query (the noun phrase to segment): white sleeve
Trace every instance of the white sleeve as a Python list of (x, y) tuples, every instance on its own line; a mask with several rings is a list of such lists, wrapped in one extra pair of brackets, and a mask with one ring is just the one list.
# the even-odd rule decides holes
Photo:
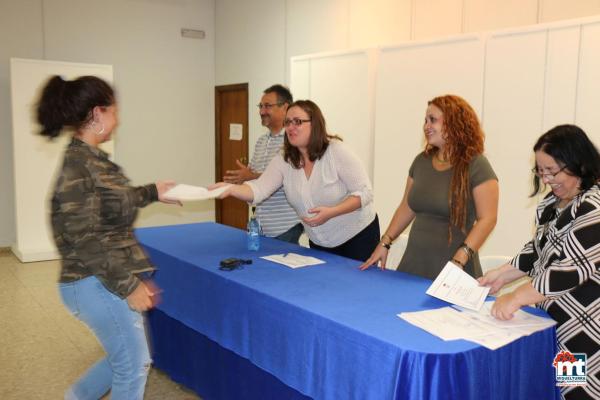
[(346, 186), (350, 195), (359, 197), (361, 201), (361, 207), (364, 207), (373, 201), (372, 185), (361, 160), (344, 144), (331, 141), (330, 146), (339, 178)]
[(283, 185), (283, 180), (286, 169), (291, 167), (283, 160), (282, 154), (277, 154), (270, 162), (259, 178), (245, 182), (252, 190), (254, 195), (254, 199), (252, 203), (254, 205), (258, 204), (270, 196)]

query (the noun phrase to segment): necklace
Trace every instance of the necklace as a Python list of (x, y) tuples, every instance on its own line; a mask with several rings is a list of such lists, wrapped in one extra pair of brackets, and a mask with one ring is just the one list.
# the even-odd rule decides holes
[(437, 154), (436, 152), (435, 157), (438, 162), (442, 164), (447, 164), (451, 162), (448, 160), (444, 160), (439, 158), (438, 153)]

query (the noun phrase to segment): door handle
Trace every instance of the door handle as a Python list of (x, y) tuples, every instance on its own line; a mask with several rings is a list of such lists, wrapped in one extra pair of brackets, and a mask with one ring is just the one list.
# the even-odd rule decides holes
[(245, 165), (249, 164), (247, 162), (247, 157), (245, 156), (243, 156), (239, 158), (240, 162)]

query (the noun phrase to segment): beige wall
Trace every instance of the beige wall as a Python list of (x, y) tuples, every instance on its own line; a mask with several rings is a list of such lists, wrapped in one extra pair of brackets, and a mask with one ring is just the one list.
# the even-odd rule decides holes
[[(167, 178), (192, 184), (208, 184), (214, 180), (214, 106), (213, 101), (214, 79), (214, 0), (107, 0), (103, 1), (81, 0), (0, 0), (0, 188), (0, 247), (14, 243), (14, 195), (9, 88), (9, 58), (16, 57), (112, 65), (119, 98), (121, 124), (117, 133), (115, 147), (116, 160), (136, 185)], [(154, 205), (143, 210), (138, 221), (140, 225), (156, 225), (214, 219), (214, 206), (211, 201), (186, 205), (182, 208)], [(205, 29), (205, 40), (181, 38), (180, 28)]]
[(600, 14), (600, 1), (595, 0), (241, 0), (217, 0), (216, 5), (216, 44), (215, 77), (217, 84), (249, 82), (251, 105), (250, 142), (254, 143), (256, 139), (265, 130), (260, 125), (256, 111), (252, 106), (259, 100), (262, 89), (275, 82), (290, 83), (290, 57), (313, 53), (392, 45), (411, 40), (424, 40), (470, 32), (501, 29)]
[[(213, 88), (215, 84), (249, 82), (251, 111), (250, 135), (251, 144), (263, 132), (254, 107), (263, 89), (274, 82), (289, 82), (290, 57), (308, 53), (395, 44), (409, 40), (419, 40), (472, 31), (497, 29), (591, 15), (600, 13), (600, 1), (595, 0), (108, 0), (100, 2), (89, 0), (0, 0), (0, 188), (0, 246), (10, 246), (14, 240), (14, 201), (9, 86), (9, 58), (14, 57), (109, 64), (114, 66), (116, 85), (120, 95), (122, 123), (116, 143), (117, 160), (136, 184), (160, 178), (172, 178), (192, 184), (206, 184), (214, 178), (214, 145)], [(148, 225), (213, 219), (213, 203), (198, 203), (178, 209), (155, 206), (144, 211), (139, 222)], [(181, 27), (201, 28), (208, 33), (205, 40), (182, 39), (178, 34)]]

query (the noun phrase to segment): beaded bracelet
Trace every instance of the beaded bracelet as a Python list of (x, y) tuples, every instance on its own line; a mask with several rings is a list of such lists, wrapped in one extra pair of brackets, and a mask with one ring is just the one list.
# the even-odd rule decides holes
[(457, 259), (456, 258), (452, 258), (452, 262), (464, 268), (465, 265)]
[(463, 242), (460, 248), (464, 251), (468, 258), (469, 259), (471, 259), (475, 253), (473, 249), (469, 247), (466, 243)]
[(394, 239), (392, 239), (389, 235), (385, 234), (383, 234), (381, 238), (381, 242), (386, 236), (389, 240), (389, 245), (392, 245), (394, 241)]

